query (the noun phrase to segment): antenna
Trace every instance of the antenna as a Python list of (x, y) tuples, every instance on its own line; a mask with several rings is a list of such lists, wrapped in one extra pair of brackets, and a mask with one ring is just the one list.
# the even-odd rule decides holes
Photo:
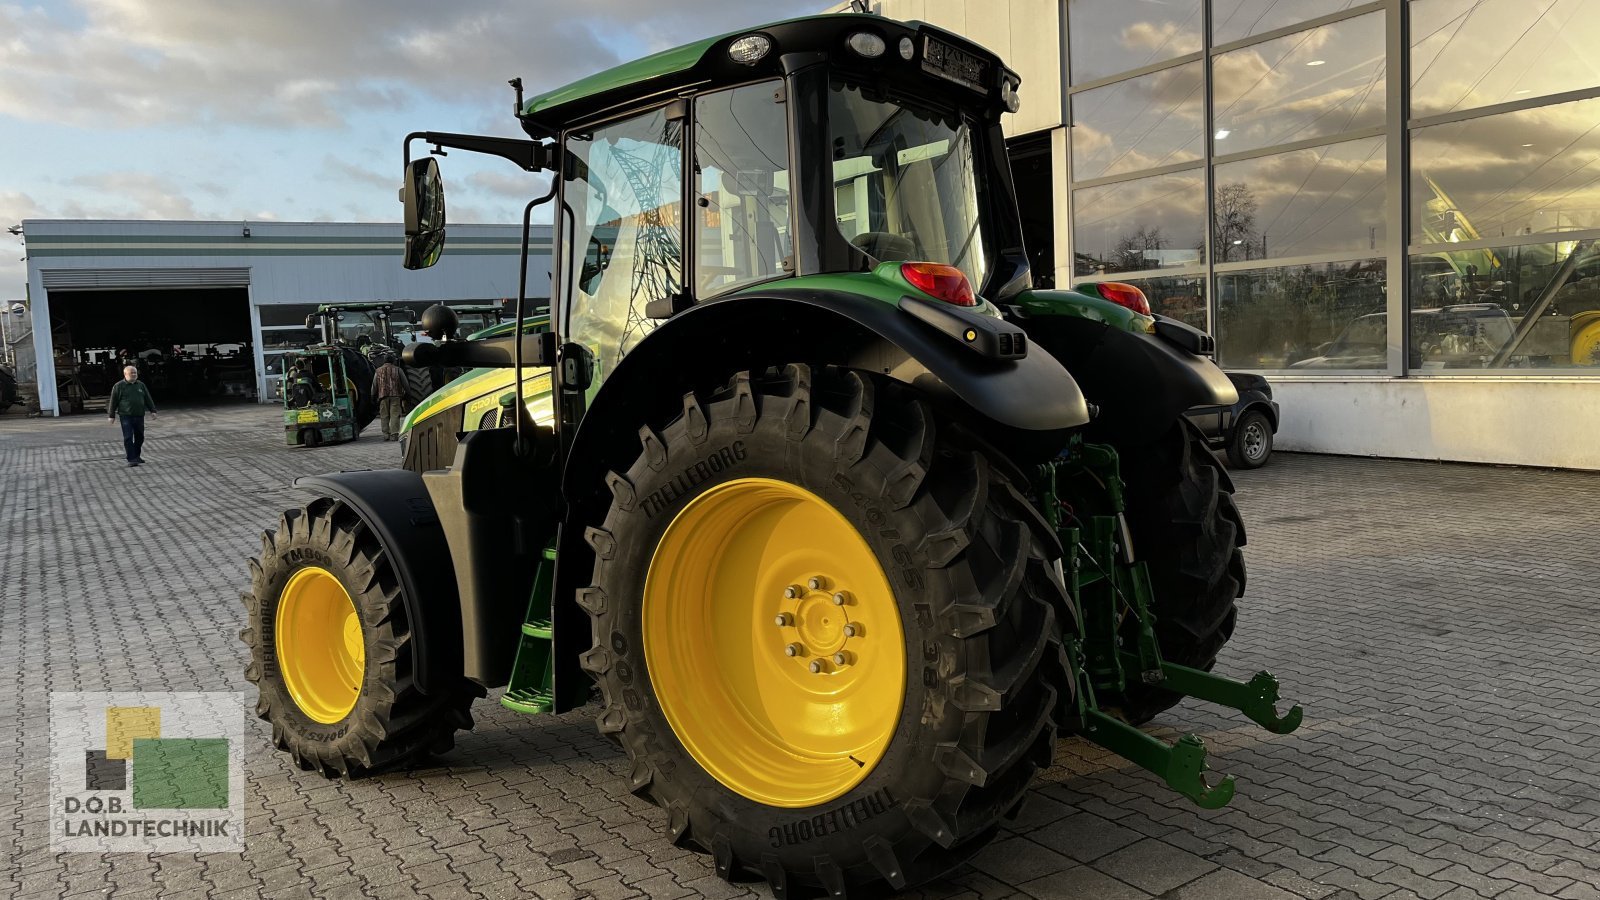
[(515, 103), (514, 114), (520, 118), (522, 114), (523, 104), (523, 85), (521, 77), (516, 77), (509, 80), (508, 83), (515, 91)]

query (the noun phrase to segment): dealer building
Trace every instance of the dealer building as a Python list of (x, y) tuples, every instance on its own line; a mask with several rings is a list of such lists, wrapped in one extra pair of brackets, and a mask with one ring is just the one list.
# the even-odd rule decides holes
[(1061, 286), (1115, 280), (1140, 286), (1156, 310), (1212, 332), (1223, 368), (1266, 374), (1283, 406), (1280, 449), (1600, 469), (1600, 127), (1600, 2), (1590, 0), (1168, 0), (1158, 3), (1099, 0), (872, 0), (871, 11), (900, 20), (922, 20), (961, 34), (997, 53), (1023, 77), (1020, 110), (1005, 122), (1036, 284)]
[[(304, 347), (318, 336), (304, 327), (306, 315), (324, 303), (391, 301), (419, 311), (431, 304), (501, 303), (509, 310), (518, 291), (521, 226), (451, 225), (444, 257), (431, 269), (410, 272), (402, 269), (403, 232), (398, 224), (88, 220), (28, 220), (23, 223), (33, 335), (32, 368), (40, 410), (58, 416), (103, 393), (104, 379), (117, 377), (114, 361), (129, 352), (177, 369), (192, 361), (189, 372), (205, 372), (214, 383), (184, 382), (186, 392), (210, 398), (245, 395), (272, 403), (284, 355)], [(536, 226), (532, 235), (528, 293), (540, 307), (548, 303), (550, 227)]]

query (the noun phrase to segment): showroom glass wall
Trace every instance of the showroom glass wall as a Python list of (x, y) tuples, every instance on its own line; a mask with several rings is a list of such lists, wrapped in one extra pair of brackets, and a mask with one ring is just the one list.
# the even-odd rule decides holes
[(1068, 0), (1071, 235), (1076, 280), (1121, 280), (1140, 285), (1158, 311), (1213, 331), (1224, 366), (1302, 374), (1600, 373), (1600, 24), (1600, 0), (1171, 0), (1162, 4)]

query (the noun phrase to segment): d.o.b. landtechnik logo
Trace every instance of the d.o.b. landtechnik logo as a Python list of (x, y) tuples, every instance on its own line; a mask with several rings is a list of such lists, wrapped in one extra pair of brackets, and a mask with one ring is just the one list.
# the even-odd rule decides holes
[(56, 852), (236, 852), (243, 849), (243, 695), (229, 692), (185, 693), (117, 692), (113, 693), (51, 693), (51, 849)]

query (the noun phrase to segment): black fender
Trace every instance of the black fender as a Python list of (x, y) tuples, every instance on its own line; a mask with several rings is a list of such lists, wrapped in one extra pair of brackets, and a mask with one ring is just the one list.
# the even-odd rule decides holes
[(779, 289), (700, 304), (661, 324), (634, 347), (608, 375), (585, 414), (567, 453), (566, 497), (593, 484), (606, 450), (620, 442), (627, 444), (627, 463), (638, 450), (636, 429), (643, 415), (675, 404), (686, 390), (717, 387), (734, 371), (789, 362), (836, 365), (883, 374), (906, 383), (939, 400), (960, 405), (1005, 430), (1050, 434), (1081, 426), (1089, 421), (1088, 404), (1069, 372), (1052, 355), (1033, 352), (1019, 359), (990, 359), (914, 315), (882, 301), (841, 292), (801, 288)]
[(540, 556), (553, 537), (558, 517), (558, 477), (554, 465), (554, 437), (550, 429), (534, 427), (523, 406), (524, 432), (530, 439), (527, 454), (517, 454), (515, 429), (508, 427), (471, 431), (462, 436), (450, 467), (423, 473), (421, 478), (448, 542), (433, 552), (447, 560), (454, 575), (453, 593), (463, 676), (486, 689), (505, 685), (509, 681), (521, 637)]
[(1034, 315), (1017, 320), (1036, 346), (1044, 348), (1061, 362), (1099, 413), (1087, 432), (1094, 439), (1125, 446), (1146, 443), (1164, 434), (1185, 410), (1198, 406), (1232, 406), (1240, 398), (1226, 375), (1210, 358), (1185, 350), (1159, 334), (1130, 331), (1092, 319), (1069, 315)]
[(295, 486), (336, 498), (352, 507), (373, 531), (399, 575), (411, 634), (415, 684), (422, 694), (457, 686), (463, 674), (460, 608), (454, 571), (447, 547), (444, 528), (420, 476), (403, 468), (344, 472), (298, 478)]
[(931, 323), (882, 300), (839, 291), (795, 287), (769, 289), (699, 304), (660, 324), (616, 364), (592, 400), (566, 450), (562, 485), (568, 505), (559, 545), (553, 610), (556, 641), (556, 711), (573, 708), (587, 700), (588, 680), (577, 667), (576, 656), (589, 648), (589, 627), (584, 612), (568, 599), (589, 582), (594, 553), (584, 540), (586, 527), (603, 519), (610, 496), (604, 489), (606, 472), (626, 470), (640, 451), (639, 427), (653, 415), (680, 405), (684, 392), (719, 388), (733, 372), (791, 362), (840, 366), (894, 377), (977, 420), (991, 443), (1005, 447), (1008, 436), (1055, 448), (1064, 447), (1067, 431), (1089, 422), (1088, 403), (1066, 369), (1048, 353), (1030, 352), (1018, 360), (988, 357)]

